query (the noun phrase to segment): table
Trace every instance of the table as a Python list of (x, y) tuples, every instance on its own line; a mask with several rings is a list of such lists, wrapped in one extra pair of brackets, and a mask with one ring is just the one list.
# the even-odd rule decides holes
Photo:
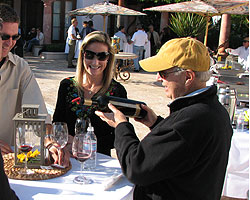
[(11, 187), (16, 193), (20, 199), (31, 200), (76, 200), (82, 199), (93, 200), (105, 199), (120, 200), (128, 200), (132, 194), (133, 185), (124, 177), (118, 182), (113, 187), (106, 191), (104, 191), (104, 186), (113, 174), (116, 172), (120, 173), (121, 169), (118, 160), (112, 158), (108, 156), (97, 153), (97, 167), (95, 171), (84, 171), (84, 175), (91, 178), (95, 182), (88, 185), (80, 185), (72, 182), (75, 176), (79, 175), (80, 171), (80, 163), (74, 159), (71, 159), (72, 169), (62, 176), (52, 179), (45, 180), (39, 181), (29, 181), (9, 179), (10, 185)]
[[(144, 46), (145, 51), (144, 56), (144, 58), (147, 58), (151, 56), (151, 52), (150, 41), (148, 41)], [(130, 44), (126, 43), (124, 44), (124, 48), (123, 50), (124, 52), (133, 53), (133, 43)]]
[(243, 132), (237, 132), (235, 129), (234, 132), (232, 139), (227, 169), (224, 186), (223, 191), (223, 196), (225, 196), (235, 198), (247, 198), (247, 192), (249, 189), (249, 130), (247, 130)]
[(128, 70), (129, 68), (133, 68), (133, 59), (137, 58), (139, 56), (133, 53), (123, 52), (119, 52), (119, 54), (115, 54), (115, 59), (118, 60), (122, 60), (123, 62), (123, 64), (120, 68), (119, 66), (119, 62), (116, 61), (115, 74), (115, 76), (116, 80), (118, 76), (123, 80), (125, 81), (129, 79), (130, 77), (130, 72)]

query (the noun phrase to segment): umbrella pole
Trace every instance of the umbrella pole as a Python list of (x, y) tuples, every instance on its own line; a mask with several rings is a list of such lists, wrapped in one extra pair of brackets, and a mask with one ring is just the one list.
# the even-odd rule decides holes
[(105, 32), (105, 25), (106, 19), (106, 15), (103, 15), (103, 32)]
[(207, 23), (206, 24), (206, 28), (204, 40), (204, 45), (207, 46), (207, 43), (208, 31), (209, 22), (211, 17), (210, 16), (206, 16)]
[(206, 21), (207, 19), (206, 26), (205, 34), (204, 41), (204, 45), (207, 46), (207, 41), (208, 33), (208, 29), (210, 17), (208, 16), (206, 16)]

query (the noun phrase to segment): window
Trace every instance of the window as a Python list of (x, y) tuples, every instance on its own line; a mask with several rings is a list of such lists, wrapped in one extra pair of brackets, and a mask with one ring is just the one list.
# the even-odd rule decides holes
[(52, 40), (60, 40), (60, 15), (61, 11), (60, 13), (61, 7), (61, 1), (55, 1), (53, 5), (53, 23), (52, 34), (53, 32), (52, 36)]
[(65, 10), (65, 21), (64, 28), (65, 26), (64, 33), (65, 33), (64, 36), (65, 40), (67, 38), (67, 34), (66, 33), (68, 29), (71, 24), (71, 18), (68, 13), (69, 11), (73, 10), (72, 7), (72, 2), (68, 1), (66, 1)]
[(53, 11), (52, 16), (52, 41), (55, 42), (62, 42), (67, 38), (67, 34), (66, 34), (68, 29), (71, 24), (71, 18), (68, 13), (70, 11), (74, 9), (75, 9), (76, 4), (76, 0), (57, 0), (53, 2), (52, 11)]

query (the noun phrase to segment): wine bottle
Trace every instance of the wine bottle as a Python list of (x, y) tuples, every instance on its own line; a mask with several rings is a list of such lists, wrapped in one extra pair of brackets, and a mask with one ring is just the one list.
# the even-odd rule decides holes
[(147, 105), (143, 102), (134, 100), (123, 98), (112, 96), (101, 95), (90, 99), (84, 99), (83, 105), (89, 105), (87, 106), (95, 105), (98, 107), (97, 109), (103, 112), (111, 112), (109, 108), (108, 107), (108, 103), (110, 103), (112, 104), (126, 116), (129, 117), (143, 118), (146, 116), (147, 112), (141, 108), (141, 104), (143, 104)]

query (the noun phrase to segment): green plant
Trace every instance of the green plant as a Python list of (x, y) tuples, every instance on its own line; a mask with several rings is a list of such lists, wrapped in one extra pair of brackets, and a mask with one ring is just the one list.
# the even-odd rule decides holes
[(197, 14), (191, 13), (176, 13), (171, 15), (170, 24), (170, 28), (180, 37), (188, 37), (186, 36), (196, 37), (204, 33), (206, 28), (206, 24), (207, 22), (206, 18)]
[(249, 16), (239, 15), (231, 15), (231, 29), (229, 42), (230, 42), (229, 46), (232, 48), (236, 48), (240, 46), (242, 46), (242, 41), (244, 37), (248, 37), (249, 35)]

